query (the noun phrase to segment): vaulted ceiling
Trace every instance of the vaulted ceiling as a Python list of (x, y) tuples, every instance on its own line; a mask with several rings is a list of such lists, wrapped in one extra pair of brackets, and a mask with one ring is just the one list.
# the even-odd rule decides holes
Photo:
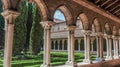
[(88, 1), (103, 9), (107, 12), (108, 12), (118, 17), (119, 19), (120, 17), (120, 0), (86, 0)]

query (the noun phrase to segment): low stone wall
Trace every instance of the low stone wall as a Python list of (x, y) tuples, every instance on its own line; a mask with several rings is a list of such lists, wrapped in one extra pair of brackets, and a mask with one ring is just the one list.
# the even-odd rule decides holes
[(80, 67), (120, 67), (120, 59), (115, 59), (117, 60), (113, 60), (105, 61), (97, 63), (85, 65), (79, 66)]

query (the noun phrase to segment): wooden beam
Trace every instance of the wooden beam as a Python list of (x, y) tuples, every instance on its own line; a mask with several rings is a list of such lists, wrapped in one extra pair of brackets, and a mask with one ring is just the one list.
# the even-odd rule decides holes
[(117, 10), (114, 12), (112, 13), (114, 14), (118, 13), (120, 10), (119, 8), (118, 10)]
[(103, 6), (112, 0), (107, 0), (102, 4), (100, 5)]
[(118, 2), (120, 0), (115, 0), (115, 2), (113, 2), (106, 7), (104, 8), (106, 9)]
[(90, 2), (83, 0), (72, 0), (75, 2), (86, 8), (87, 8), (93, 11), (94, 12), (99, 13), (99, 14), (104, 16), (116, 22), (120, 23), (120, 19), (117, 17), (110, 13), (108, 13), (100, 8), (96, 6), (95, 5), (90, 3)]
[(111, 12), (116, 9), (116, 8), (120, 6), (120, 4), (117, 5), (117, 6), (110, 10), (110, 12)]
[(96, 0), (95, 2), (96, 4), (100, 2), (100, 0)]

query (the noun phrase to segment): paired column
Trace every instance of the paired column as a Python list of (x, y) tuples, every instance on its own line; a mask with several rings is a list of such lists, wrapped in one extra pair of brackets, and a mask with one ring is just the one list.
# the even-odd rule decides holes
[(117, 37), (115, 36), (113, 36), (114, 49), (114, 59), (118, 59), (119, 58), (118, 49), (119, 45), (118, 47), (119, 44), (118, 43), (119, 41)]
[(51, 67), (50, 61), (50, 57), (51, 43), (51, 28), (54, 24), (54, 22), (48, 21), (44, 21), (46, 22), (41, 22), (41, 23), (44, 28), (44, 54), (43, 65), (42, 63), (41, 67)]
[(69, 33), (68, 34), (68, 61), (65, 63), (68, 65), (74, 66), (75, 65), (74, 58), (74, 33), (76, 26), (69, 26), (68, 29)]
[(103, 38), (102, 33), (96, 33), (96, 37), (97, 45), (97, 59), (96, 59), (99, 63), (99, 61), (103, 61), (104, 60), (103, 57)]
[(16, 18), (16, 17), (20, 15), (20, 13), (13, 11), (8, 10), (4, 11), (3, 13), (1, 13), (3, 16), (5, 20), (5, 41), (4, 54), (4, 67), (11, 67), (12, 51), (13, 40), (14, 30), (14, 22)]
[(64, 52), (64, 40), (62, 40), (62, 49)]
[(107, 51), (107, 55), (105, 60), (112, 60), (113, 59), (112, 52), (112, 36), (111, 35), (107, 35), (106, 38)]
[(92, 63), (90, 57), (90, 37), (91, 31), (84, 31), (86, 30), (83, 31), (84, 35), (84, 39), (85, 51), (85, 57), (83, 61), (85, 63)]

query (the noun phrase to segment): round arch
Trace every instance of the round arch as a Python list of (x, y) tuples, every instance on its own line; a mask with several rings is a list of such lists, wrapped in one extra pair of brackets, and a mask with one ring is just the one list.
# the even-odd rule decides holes
[[(62, 5), (58, 6), (54, 11), (54, 14), (56, 10), (59, 10), (64, 14), (66, 22), (66, 25), (70, 25), (73, 21), (73, 19), (71, 18), (73, 18), (71, 13), (69, 9), (66, 7), (68, 6)], [(53, 16), (54, 18), (54, 15)]]
[(108, 34), (112, 34), (111, 27), (109, 26), (112, 26), (108, 23), (106, 23), (104, 27), (105, 27), (105, 33)]
[(99, 21), (96, 17), (93, 21), (94, 29), (95, 27), (95, 32), (101, 32), (101, 26)]
[(47, 10), (47, 8), (44, 2), (42, 1), (44, 0), (33, 0), (36, 4), (38, 7), (40, 12), (41, 18), (42, 21), (46, 21), (48, 17)]
[(87, 15), (84, 13), (80, 13), (82, 14), (78, 14), (80, 15), (78, 16), (82, 22), (83, 28), (85, 30), (89, 30), (89, 24)]
[(112, 31), (113, 35), (117, 35), (117, 27), (115, 26), (113, 26)]

